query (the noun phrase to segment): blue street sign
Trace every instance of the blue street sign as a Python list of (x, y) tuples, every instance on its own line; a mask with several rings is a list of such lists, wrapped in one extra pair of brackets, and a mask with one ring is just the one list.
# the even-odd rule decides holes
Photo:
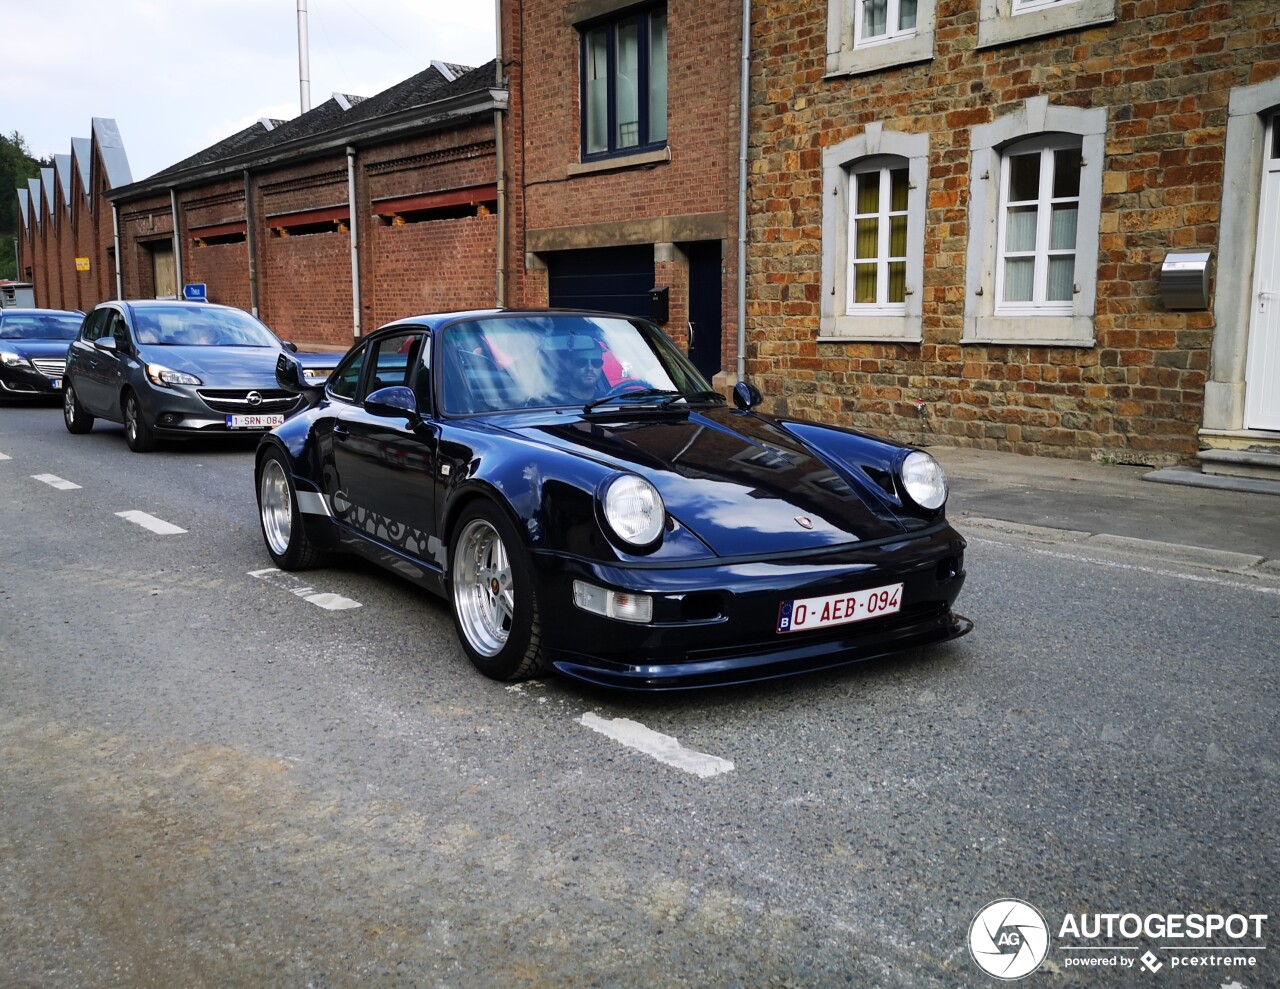
[(188, 301), (207, 301), (206, 283), (192, 283), (184, 285), (184, 299)]

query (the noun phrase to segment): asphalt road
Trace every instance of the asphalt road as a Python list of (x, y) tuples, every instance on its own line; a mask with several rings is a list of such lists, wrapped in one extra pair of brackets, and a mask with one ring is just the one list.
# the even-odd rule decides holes
[[(667, 987), (996, 986), (969, 954), (970, 923), (989, 901), (1012, 896), (1036, 906), (1051, 930), (1049, 956), (1024, 986), (1264, 986), (1280, 985), (1280, 950), (1270, 918), (1255, 936), (1178, 942), (1156, 936), (1077, 939), (1059, 936), (1066, 915), (1273, 914), (1276, 903), (1280, 582), (1039, 543), (992, 531), (972, 532), (962, 610), (977, 626), (965, 640), (840, 672), (733, 690), (641, 697), (591, 691), (558, 679), (504, 687), (474, 673), (457, 644), (446, 606), (394, 577), (357, 564), (300, 574), (273, 573), (256, 524), (249, 447), (189, 446), (134, 456), (116, 426), (69, 436), (56, 409), (0, 407), (0, 639), (0, 985), (11, 987), (186, 986)], [(642, 728), (669, 737), (663, 761), (638, 749)], [(143, 527), (138, 511), (184, 532)], [(1160, 971), (1139, 968), (1147, 950)]]

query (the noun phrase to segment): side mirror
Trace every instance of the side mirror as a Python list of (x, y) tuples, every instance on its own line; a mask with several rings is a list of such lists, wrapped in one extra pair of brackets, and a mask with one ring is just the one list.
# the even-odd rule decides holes
[(286, 390), (297, 393), (307, 390), (304, 373), (300, 360), (288, 353), (281, 352), (277, 358), (275, 373), (277, 383)]
[(744, 381), (740, 381), (734, 386), (733, 393), (734, 404), (739, 411), (747, 412), (762, 402), (762, 394), (756, 386)]
[(116, 339), (111, 336), (103, 336), (94, 341), (94, 347), (102, 351), (113, 352), (117, 352), (119, 348)]
[(283, 341), (282, 344), (285, 350), (290, 353), (298, 353), (298, 348), (295, 343), (287, 341)]
[(369, 414), (383, 418), (398, 418), (412, 420), (417, 418), (418, 412), (415, 395), (411, 389), (402, 385), (394, 385), (375, 390), (365, 398), (364, 407)]

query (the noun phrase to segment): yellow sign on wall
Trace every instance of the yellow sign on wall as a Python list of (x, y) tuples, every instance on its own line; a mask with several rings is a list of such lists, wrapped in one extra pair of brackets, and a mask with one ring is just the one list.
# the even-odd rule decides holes
[(86, 257), (78, 257), (75, 259), (76, 269), (79, 272), (86, 272), (90, 271), (90, 259)]

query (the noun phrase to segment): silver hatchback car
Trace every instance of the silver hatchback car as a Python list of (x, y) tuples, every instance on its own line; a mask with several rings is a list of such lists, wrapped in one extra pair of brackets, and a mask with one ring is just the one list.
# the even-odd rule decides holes
[(97, 417), (123, 424), (129, 448), (137, 453), (154, 449), (159, 439), (215, 435), (240, 435), (266, 432), (306, 405), (299, 395), (280, 389), (274, 376), (279, 354), (297, 349), (281, 341), (263, 323), (240, 309), (208, 303), (152, 300), (116, 301), (100, 303), (86, 318), (68, 353), (63, 389), (64, 420), (70, 433), (88, 433)]

